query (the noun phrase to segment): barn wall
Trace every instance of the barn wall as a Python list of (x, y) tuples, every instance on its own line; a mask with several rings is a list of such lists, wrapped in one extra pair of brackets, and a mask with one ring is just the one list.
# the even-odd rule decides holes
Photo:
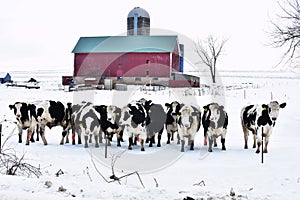
[[(76, 53), (74, 61), (74, 76), (97, 77), (105, 76), (108, 77), (115, 77), (119, 76), (132, 77), (144, 77), (148, 74), (149, 77), (169, 77), (170, 58), (169, 53)], [(174, 56), (173, 65), (177, 67), (177, 64), (174, 63), (178, 62), (178, 66), (179, 70), (179, 56), (177, 61)]]
[(173, 67), (172, 71), (179, 72), (180, 70), (180, 55), (178, 45), (178, 44), (177, 42), (174, 48), (174, 50), (172, 54), (172, 69)]

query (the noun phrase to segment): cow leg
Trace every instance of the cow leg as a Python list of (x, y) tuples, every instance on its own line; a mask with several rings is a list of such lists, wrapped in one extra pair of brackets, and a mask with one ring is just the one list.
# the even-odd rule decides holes
[(124, 142), (123, 137), (123, 130), (121, 130), (119, 134), (120, 140), (122, 142)]
[(213, 138), (212, 137), (208, 137), (209, 147), (208, 148), (208, 152), (212, 152), (212, 148)]
[(178, 132), (177, 133), (177, 144), (180, 144), (180, 136)]
[(117, 135), (117, 146), (120, 147), (121, 147), (121, 137), (118, 133)]
[(260, 151), (261, 141), (259, 140), (257, 140), (257, 148), (256, 152), (257, 154), (261, 152)]
[(34, 135), (35, 131), (33, 131), (31, 135), (30, 142), (35, 142), (34, 137)]
[[(67, 137), (68, 131), (64, 130), (63, 130), (62, 134), (62, 138), (60, 144), (63, 145), (64, 143), (65, 136), (66, 137), (68, 139), (68, 135)], [(68, 143), (69, 143), (69, 140), (68, 140), (65, 142)]]
[(264, 153), (268, 153), (268, 149), (267, 148), (269, 141), (269, 137), (266, 137), (265, 140), (265, 145), (263, 153), (264, 151)]
[(213, 140), (214, 147), (217, 147), (217, 140), (216, 142), (217, 138), (215, 136)]
[(27, 131), (27, 134), (26, 145), (30, 145), (29, 144), (33, 130), (32, 126), (31, 128), (30, 126)]
[(190, 143), (190, 150), (194, 150), (194, 140), (191, 140)]
[(92, 134), (90, 134), (89, 137), (89, 143), (92, 143)]
[(95, 134), (94, 133), (95, 144), (95, 148), (99, 148), (99, 137), (98, 139), (99, 135)]
[(145, 151), (144, 144), (144, 139), (140, 139), (141, 149), (141, 151)]
[(38, 124), (36, 126), (36, 141), (39, 141), (39, 135), (40, 129), (39, 131), (40, 128)]
[(84, 141), (85, 139), (84, 143), (85, 141), (84, 148), (88, 148), (88, 143), (89, 135), (84, 135)]
[(256, 137), (257, 137), (255, 132), (253, 132), (253, 148), (256, 148), (256, 139), (257, 141)]
[[(77, 133), (78, 133), (78, 144), (82, 144), (81, 137), (82, 131), (80, 128)], [(75, 133), (74, 135), (74, 139), (73, 140), (75, 145)]]
[(204, 144), (206, 147), (207, 143), (207, 130), (204, 130)]
[(134, 139), (133, 145), (137, 145), (138, 136), (135, 136)]
[(221, 138), (222, 148), (222, 150), (226, 151), (224, 150), (226, 150), (225, 143), (225, 138)]
[(183, 138), (181, 141), (181, 152), (182, 152), (186, 151), (184, 149), (185, 144), (185, 140)]
[(47, 146), (47, 142), (45, 136), (45, 125), (42, 125), (40, 128), (40, 135), (42, 140), (45, 146), (46, 144)]
[(167, 139), (167, 144), (170, 144), (171, 133), (169, 132), (167, 133), (168, 141)]
[(158, 134), (158, 140), (157, 147), (161, 147), (161, 140), (163, 129), (161, 129)]
[(174, 133), (175, 132), (171, 131), (171, 141), (174, 141)]
[[(154, 146), (153, 145), (153, 141), (155, 136), (153, 135), (154, 136), (149, 137), (151, 138), (147, 137), (146, 141), (148, 140), (149, 143), (150, 141), (149, 146), (150, 147)], [(148, 142), (146, 142), (146, 143), (147, 143)]]
[(130, 138), (129, 136), (129, 143), (128, 150), (132, 150), (133, 140), (132, 136), (133, 137), (132, 135)]
[(19, 125), (18, 128), (19, 133), (18, 134), (19, 138), (18, 142), (21, 143), (22, 143), (22, 133), (23, 131), (21, 127)]
[(244, 136), (245, 146), (244, 144), (244, 149), (248, 149), (248, 142), (249, 130), (246, 128), (248, 127), (246, 127), (242, 124)]

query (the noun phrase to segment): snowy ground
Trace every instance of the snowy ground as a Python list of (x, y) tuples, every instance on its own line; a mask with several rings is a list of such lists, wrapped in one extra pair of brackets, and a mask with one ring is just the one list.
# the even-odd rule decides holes
[[(61, 80), (60, 76), (69, 74), (46, 72), (33, 73), (23, 72), (11, 72), (12, 78), (20, 80), (29, 80), (32, 76), (42, 83), (40, 90), (0, 86), (0, 119), (13, 120), (13, 115), (7, 106), (17, 101), (56, 100), (75, 102), (86, 99), (98, 104), (115, 104), (121, 107), (130, 100), (143, 97), (162, 104), (175, 100), (196, 104), (201, 107), (212, 101), (216, 101), (224, 104), (229, 116), (229, 123), (226, 141), (227, 152), (222, 151), (218, 148), (214, 148), (212, 153), (207, 153), (207, 147), (203, 146), (203, 131), (202, 126), (196, 137), (195, 151), (180, 152), (180, 147), (174, 142), (170, 145), (166, 145), (165, 131), (161, 148), (146, 148), (146, 152), (140, 152), (139, 146), (130, 151), (126, 151), (128, 142), (123, 143), (121, 148), (116, 147), (115, 142), (108, 149), (108, 158), (104, 159), (104, 144), (97, 150), (92, 143), (87, 150), (81, 145), (59, 145), (61, 128), (46, 129), (46, 135), (49, 145), (44, 146), (41, 141), (27, 146), (17, 143), (17, 135), (13, 136), (7, 145), (13, 148), (21, 155), (25, 153), (26, 160), (33, 165), (40, 166), (42, 174), (39, 178), (33, 177), (0, 175), (0, 199), (123, 199), (182, 199), (188, 196), (197, 199), (292, 199), (300, 199), (300, 164), (299, 151), (300, 110), (297, 105), (300, 101), (299, 88), (300, 80), (298, 76), (285, 73), (257, 73), (252, 77), (250, 72), (243, 73), (228, 72), (220, 79), (227, 90), (221, 91), (220, 95), (212, 96), (197, 90), (189, 91), (185, 89), (150, 92), (132, 88), (126, 92), (107, 91), (69, 92), (64, 92), (60, 86)], [(243, 106), (252, 103), (268, 103), (272, 98), (281, 102), (287, 102), (287, 107), (280, 111), (280, 115), (269, 144), (269, 153), (264, 155), (264, 164), (261, 163), (261, 155), (257, 155), (253, 149), (243, 150), (243, 135), (240, 123), (240, 111)], [(118, 177), (134, 171), (138, 171), (145, 188), (141, 184), (137, 176), (133, 175), (123, 179), (118, 183), (106, 183), (97, 170), (107, 179), (112, 175), (111, 168), (111, 156), (124, 152), (115, 164), (115, 172)], [(12, 133), (16, 134), (15, 126), (8, 121), (3, 123), (2, 141)], [(45, 185), (45, 181), (50, 181), (52, 185), (49, 189)], [(65, 173), (59, 176), (55, 175), (60, 169)], [(57, 191), (61, 186), (67, 190), (62, 192)], [(235, 197), (230, 196), (231, 188), (235, 193)], [(250, 137), (250, 147), (253, 142)]]

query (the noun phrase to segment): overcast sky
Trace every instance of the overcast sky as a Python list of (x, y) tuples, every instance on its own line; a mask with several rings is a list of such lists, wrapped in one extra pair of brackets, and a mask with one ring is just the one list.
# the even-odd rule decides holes
[(27, 68), (46, 69), (52, 68), (73, 69), (73, 56), (71, 52), (80, 36), (101, 36), (118, 35), (126, 32), (127, 16), (131, 9), (138, 6), (148, 11), (151, 19), (151, 28), (170, 30), (181, 34), (193, 41), (204, 39), (210, 34), (219, 38), (228, 37), (229, 39), (225, 46), (225, 53), (220, 60), (219, 69), (226, 70), (252, 69), (259, 70), (266, 70), (271, 69), (278, 62), (281, 52), (266, 45), (269, 43), (267, 35), (270, 26), (269, 19), (278, 12), (278, 5), (276, 0), (189, 0), (185, 1), (165, 0), (39, 0), (9, 0), (0, 2), (0, 71), (10, 70), (22, 70)]

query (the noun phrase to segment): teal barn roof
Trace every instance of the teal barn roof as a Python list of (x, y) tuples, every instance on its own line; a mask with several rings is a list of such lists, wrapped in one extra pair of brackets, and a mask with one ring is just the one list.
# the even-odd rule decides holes
[(175, 45), (177, 45), (177, 36), (104, 36), (102, 37), (80, 37), (77, 43), (72, 52), (73, 53), (107, 53), (140, 52), (173, 52)]

